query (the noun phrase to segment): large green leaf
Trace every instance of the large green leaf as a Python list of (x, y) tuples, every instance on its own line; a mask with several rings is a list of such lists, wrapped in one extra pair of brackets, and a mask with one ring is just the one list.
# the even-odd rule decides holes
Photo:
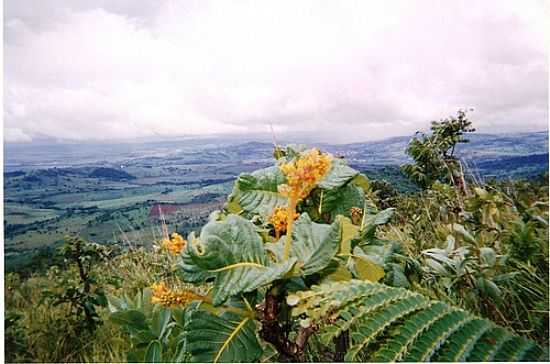
[(346, 164), (344, 160), (338, 159), (333, 159), (330, 169), (324, 177), (318, 184), (319, 187), (323, 189), (328, 190), (341, 187), (360, 173), (358, 171), (350, 167)]
[(213, 305), (219, 305), (233, 295), (251, 291), (280, 278), (292, 268), (297, 259), (293, 258), (283, 262), (275, 263), (268, 259), (263, 241), (257, 232), (254, 224), (239, 216), (230, 214), (222, 221), (211, 221), (203, 227), (199, 238), (189, 242), (186, 251), (195, 267), (196, 271), (200, 270), (210, 273), (215, 277), (213, 291)]
[[(211, 278), (215, 278), (216, 274), (209, 271), (203, 269), (196, 265), (191, 256), (188, 249), (184, 249), (178, 258), (177, 266), (179, 268), (177, 272), (179, 276), (183, 281), (191, 283), (202, 283)], [(196, 238), (194, 232), (191, 232), (188, 238), (188, 242), (193, 242)]]
[(226, 314), (222, 317), (218, 317), (203, 311), (196, 311), (191, 314), (190, 321), (186, 327), (187, 349), (191, 355), (192, 362), (256, 362), (262, 356), (262, 349), (256, 336), (256, 323), (251, 317), (242, 317), (232, 314)]
[[(290, 257), (294, 258), (298, 261), (297, 265), (301, 267), (301, 274), (308, 275), (318, 272), (326, 267), (337, 253), (339, 249), (342, 238), (342, 222), (340, 218), (331, 225), (312, 222), (308, 214), (304, 213), (295, 221), (292, 235), (293, 239), (290, 252)], [(283, 236), (276, 244), (266, 244), (267, 248), (271, 250), (278, 259), (282, 260), (282, 254), (286, 236)]]
[(365, 203), (364, 190), (352, 183), (350, 183), (336, 189), (329, 190), (325, 192), (323, 202), (320, 209), (323, 213), (330, 213), (331, 218), (333, 219), (338, 215), (342, 215), (347, 217), (351, 217), (351, 208), (363, 208)]
[(285, 206), (287, 203), (287, 198), (278, 193), (277, 186), (286, 183), (285, 177), (277, 166), (274, 166), (256, 171), (250, 174), (246, 173), (241, 174), (235, 183), (234, 189), (228, 199), (228, 206), (231, 206), (231, 212), (237, 213), (239, 208), (245, 213), (254, 214), (259, 214), (263, 216), (270, 216), (275, 208), (279, 206)]

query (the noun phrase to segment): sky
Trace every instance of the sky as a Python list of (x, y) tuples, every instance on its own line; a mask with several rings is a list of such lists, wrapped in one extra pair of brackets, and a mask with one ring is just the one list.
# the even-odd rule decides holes
[(410, 134), (429, 128), (429, 122), (455, 114), (459, 108), (474, 108), (470, 116), (478, 131), (492, 133), (548, 130), (548, 55), (550, 2), (534, 0), (518, 1), (417, 1), (293, 1), (57, 0), (4, 0), (4, 139), (8, 142), (29, 142), (46, 137), (62, 140), (84, 141), (223, 134), (270, 133), (271, 125), (276, 136), (307, 135), (323, 142), (357, 142)]

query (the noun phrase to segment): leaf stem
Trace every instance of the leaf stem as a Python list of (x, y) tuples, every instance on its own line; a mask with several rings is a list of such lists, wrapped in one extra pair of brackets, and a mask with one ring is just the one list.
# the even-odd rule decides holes
[(296, 211), (297, 200), (295, 197), (291, 196), (288, 203), (287, 210), (287, 221), (286, 238), (284, 248), (284, 252), (283, 256), (285, 261), (289, 259), (290, 250), (292, 242), (292, 231), (294, 222), (294, 218)]

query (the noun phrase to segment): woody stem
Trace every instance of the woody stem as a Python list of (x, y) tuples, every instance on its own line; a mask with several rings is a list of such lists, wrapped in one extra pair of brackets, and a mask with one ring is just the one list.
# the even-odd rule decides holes
[(289, 259), (290, 250), (292, 242), (292, 231), (294, 222), (294, 218), (296, 211), (297, 199), (291, 196), (288, 203), (287, 210), (287, 221), (286, 238), (284, 248), (284, 254), (283, 256), (285, 261)]

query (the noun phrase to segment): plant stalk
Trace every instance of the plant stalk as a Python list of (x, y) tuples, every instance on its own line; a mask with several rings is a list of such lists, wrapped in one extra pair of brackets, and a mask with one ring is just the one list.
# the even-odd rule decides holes
[(284, 252), (283, 256), (285, 261), (289, 259), (290, 250), (292, 242), (292, 234), (294, 221), (294, 217), (296, 212), (297, 199), (290, 196), (287, 208), (287, 225), (286, 238), (284, 248)]

